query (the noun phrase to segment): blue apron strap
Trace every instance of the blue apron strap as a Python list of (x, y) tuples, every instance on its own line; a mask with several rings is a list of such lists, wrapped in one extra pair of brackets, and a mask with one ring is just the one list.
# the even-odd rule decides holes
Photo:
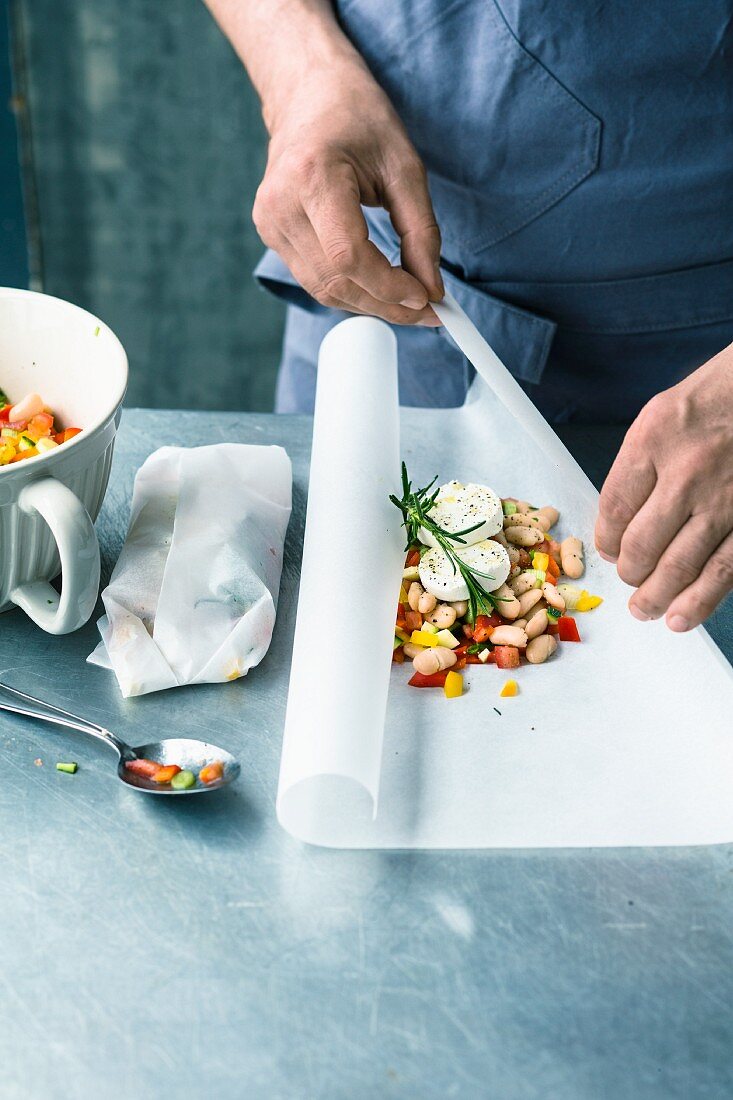
[[(556, 329), (554, 322), (506, 302), (460, 279), (450, 272), (443, 272), (446, 286), (471, 318), (513, 375), (523, 381), (534, 383), (540, 382)], [(260, 285), (282, 299), (312, 312), (330, 312), (314, 300), (297, 282), (285, 264), (275, 252), (268, 250), (257, 265), (254, 274)], [(396, 256), (391, 262), (397, 262)]]

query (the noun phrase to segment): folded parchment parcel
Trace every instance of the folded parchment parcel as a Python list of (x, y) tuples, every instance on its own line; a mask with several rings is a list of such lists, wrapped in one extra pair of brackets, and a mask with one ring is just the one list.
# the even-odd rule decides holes
[[(337, 847), (429, 848), (626, 846), (711, 843), (733, 841), (733, 672), (704, 631), (674, 636), (662, 623), (636, 623), (626, 608), (629, 591), (591, 548), (597, 494), (546, 424), (548, 447), (543, 449), (535, 411), (529, 433), (478, 378), (463, 409), (420, 411), (418, 432), (400, 442), (395, 341), (388, 327), (373, 319), (354, 318), (333, 329), (321, 347), (305, 546), (278, 796), (278, 819), (291, 834), (312, 843)], [(490, 484), (498, 493), (556, 505), (570, 530), (586, 542), (587, 587), (605, 597), (601, 609), (581, 617), (582, 645), (564, 645), (547, 664), (519, 668), (520, 696), (499, 701), (500, 670), (468, 666), (464, 697), (448, 701), (441, 692), (408, 688), (408, 671), (389, 664), (404, 545), (399, 513), (386, 499), (397, 488), (401, 455), (417, 484), (454, 479)], [(350, 592), (349, 628), (329, 650), (326, 667), (320, 642), (334, 606), (334, 584)]]

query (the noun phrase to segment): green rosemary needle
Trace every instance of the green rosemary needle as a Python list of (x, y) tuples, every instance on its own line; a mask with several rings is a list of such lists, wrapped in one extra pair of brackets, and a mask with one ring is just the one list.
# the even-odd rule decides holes
[(465, 536), (481, 527), (481, 522), (457, 532), (449, 532), (438, 524), (429, 514), (437, 498), (439, 489), (433, 490), (437, 476), (426, 487), (414, 489), (409, 479), (406, 464), (402, 462), (402, 499), (391, 493), (389, 500), (401, 511), (407, 535), (407, 550), (413, 544), (419, 542), (419, 534), (421, 527), (430, 532), (451, 563), (454, 571), (460, 573), (468, 591), (469, 615), (471, 621), (475, 621), (477, 615), (481, 613), (490, 614), (496, 606), (494, 598), (483, 590), (476, 578), (494, 579), (491, 575), (469, 567), (457, 554), (455, 544), (466, 546)]

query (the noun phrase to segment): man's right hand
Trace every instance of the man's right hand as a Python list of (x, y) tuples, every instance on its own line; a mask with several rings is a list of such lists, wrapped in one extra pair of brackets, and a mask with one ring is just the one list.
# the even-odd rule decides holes
[[(254, 223), (264, 243), (276, 251), (308, 293), (324, 306), (380, 317), (394, 324), (440, 324), (427, 302), (441, 300), (444, 291), (439, 271), (440, 235), (429, 195), (425, 170), (388, 98), (362, 65), (347, 63), (341, 68), (313, 74), (286, 108), (266, 116), (272, 133), (266, 170), (253, 207)], [(401, 242), (401, 266), (395, 268), (369, 239), (360, 204), (385, 207)]]
[[(396, 324), (440, 324), (428, 303), (444, 297), (439, 268), (440, 236), (428, 191), (424, 167), (390, 101), (338, 24), (332, 0), (205, 0), (245, 64), (262, 101), (264, 118), (271, 137), (265, 175), (256, 197), (252, 217), (263, 241), (280, 255), (306, 291), (325, 306), (377, 316)], [(401, 266), (394, 267), (370, 241), (360, 204), (386, 208), (401, 242)]]

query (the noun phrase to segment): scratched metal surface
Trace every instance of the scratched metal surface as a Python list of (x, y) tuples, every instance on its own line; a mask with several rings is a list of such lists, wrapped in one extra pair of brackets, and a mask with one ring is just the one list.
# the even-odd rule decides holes
[[(303, 519), (310, 426), (308, 419), (133, 411), (125, 414), (110, 489), (99, 524), (107, 573), (123, 539), (134, 468), (160, 443), (230, 440), (286, 443), (295, 466), (295, 509), (276, 636), (265, 662), (246, 679), (230, 685), (189, 688), (124, 702), (110, 675), (83, 662), (96, 639), (93, 626), (62, 640), (43, 635), (17, 611), (0, 617), (0, 671), (18, 685), (76, 708), (135, 742), (160, 734), (209, 736), (240, 755), (244, 775), (234, 790), (184, 803), (138, 796), (116, 783), (113, 757), (101, 745), (0, 716), (0, 830), (4, 853), (0, 878), (0, 1094), (4, 1100), (142, 1100), (203, 1098), (264, 1100), (488, 1098), (495, 1100), (665, 1100), (731, 1097), (733, 1090), (733, 849), (448, 853), (330, 852), (299, 846), (277, 827), (274, 804)], [(567, 430), (568, 440), (597, 477), (616, 435)], [(731, 606), (712, 624), (719, 641), (733, 654)], [(61, 758), (80, 762), (75, 777), (54, 771)]]

